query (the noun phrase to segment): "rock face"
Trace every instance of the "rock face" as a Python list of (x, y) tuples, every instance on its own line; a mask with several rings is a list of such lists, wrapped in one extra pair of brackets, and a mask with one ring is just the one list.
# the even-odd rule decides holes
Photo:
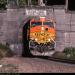
[[(26, 22), (28, 17), (31, 16), (46, 16), (47, 18), (51, 17), (55, 17), (54, 18), (56, 21), (56, 28), (55, 26), (56, 32), (56, 36), (57, 34), (56, 39), (56, 50), (57, 50), (61, 51), (65, 48), (63, 47), (70, 46), (75, 46), (75, 38), (74, 40), (75, 36), (75, 13), (66, 13), (64, 8), (59, 8), (43, 7), (30, 7), (26, 8), (18, 8), (20, 9), (16, 8), (10, 9), (10, 8), (5, 11), (1, 12), (0, 13), (0, 43), (6, 44), (7, 43), (12, 44), (16, 44), (21, 43), (19, 44), (23, 43), (19, 41), (21, 40), (22, 41), (23, 26), (24, 26)], [(21, 47), (20, 51), (22, 49)], [(61, 50), (60, 49), (61, 47)], [(15, 52), (15, 49), (14, 50)]]

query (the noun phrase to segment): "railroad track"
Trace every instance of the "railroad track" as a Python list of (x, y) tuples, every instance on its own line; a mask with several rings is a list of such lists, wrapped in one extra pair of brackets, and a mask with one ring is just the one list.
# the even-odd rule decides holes
[(47, 56), (32, 56), (32, 58), (41, 58), (42, 59), (54, 61), (64, 63), (75, 64), (75, 60), (64, 59), (58, 58)]
[(10, 73), (10, 72), (13, 73), (13, 72), (20, 73), (53, 73), (54, 71), (54, 73), (58, 72), (56, 73), (61, 72), (61, 73), (64, 72), (64, 73), (67, 72), (73, 73), (74, 72), (75, 74), (75, 65), (71, 64), (67, 64), (58, 62), (52, 61), (41, 59), (38, 57), (35, 58), (31, 57), (33, 58), (29, 58), (15, 57), (17, 58), (13, 57), (11, 58), (3, 58), (0, 62), (0, 63), (4, 66), (0, 67), (0, 72), (7, 73), (7, 72)]
[(29, 58), (39, 58), (52, 61), (63, 63), (74, 64), (75, 64), (75, 60), (64, 59), (52, 57), (46, 56), (26, 56)]
[[(65, 59), (61, 58), (58, 58), (50, 56), (42, 55), (36, 52), (34, 52), (33, 54), (32, 52), (33, 55), (29, 57), (34, 58), (39, 58), (47, 60), (50, 60), (58, 62), (67, 63), (71, 64), (75, 64), (75, 60), (71, 59), (67, 59), (63, 58)], [(35, 53), (36, 53), (38, 54), (36, 55)]]

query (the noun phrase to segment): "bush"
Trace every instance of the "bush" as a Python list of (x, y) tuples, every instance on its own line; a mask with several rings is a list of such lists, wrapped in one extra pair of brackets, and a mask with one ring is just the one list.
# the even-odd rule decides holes
[(5, 57), (9, 57), (13, 56), (13, 53), (10, 49), (10, 48), (4, 45), (0, 44), (0, 58)]
[(66, 47), (63, 52), (64, 53), (66, 54), (67, 58), (74, 59), (75, 59), (75, 47)]
[(63, 52), (58, 52), (58, 51), (53, 54), (52, 56), (56, 58), (64, 59), (75, 60), (75, 47), (66, 47)]

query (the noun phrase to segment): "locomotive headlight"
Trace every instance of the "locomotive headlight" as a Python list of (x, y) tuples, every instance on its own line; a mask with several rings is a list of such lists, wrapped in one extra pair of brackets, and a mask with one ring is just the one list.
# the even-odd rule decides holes
[(42, 31), (44, 30), (44, 27), (41, 27)]
[(48, 41), (51, 41), (51, 39), (48, 39)]
[(34, 36), (34, 32), (32, 35)]
[(35, 42), (36, 41), (39, 39), (35, 38)]

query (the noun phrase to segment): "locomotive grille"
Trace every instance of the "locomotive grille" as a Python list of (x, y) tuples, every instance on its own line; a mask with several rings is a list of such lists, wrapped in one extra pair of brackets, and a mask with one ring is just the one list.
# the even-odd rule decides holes
[(53, 42), (55, 39), (55, 34), (51, 33), (44, 31), (46, 32), (38, 32), (30, 33), (30, 39), (33, 40), (39, 44), (42, 43), (46, 44), (48, 42)]

